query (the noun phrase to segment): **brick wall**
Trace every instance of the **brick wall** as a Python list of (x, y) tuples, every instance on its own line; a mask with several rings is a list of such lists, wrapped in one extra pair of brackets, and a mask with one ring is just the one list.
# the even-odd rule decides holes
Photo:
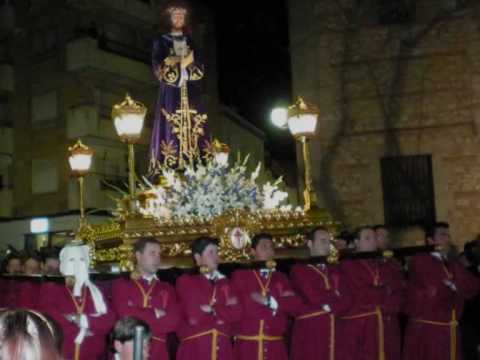
[[(383, 195), (379, 160), (385, 156), (431, 154), (437, 219), (451, 222), (453, 238), (459, 245), (480, 234), (480, 223), (477, 219), (480, 209), (480, 147), (478, 135), (480, 88), (480, 33), (478, 19), (479, 5), (447, 12), (431, 1), (417, 1), (418, 11), (414, 21), (400, 25), (380, 26), (374, 21), (372, 2), (362, 2), (366, 8), (358, 9), (348, 1), (340, 1), (345, 7), (334, 6), (329, 0), (312, 0), (300, 2), (290, 0), (290, 25), (293, 81), (293, 94), (300, 95), (320, 106), (321, 112), (319, 131), (312, 145), (315, 184), (322, 205), (328, 208), (336, 218), (349, 226), (384, 222)], [(416, 242), (401, 235), (401, 242)]]

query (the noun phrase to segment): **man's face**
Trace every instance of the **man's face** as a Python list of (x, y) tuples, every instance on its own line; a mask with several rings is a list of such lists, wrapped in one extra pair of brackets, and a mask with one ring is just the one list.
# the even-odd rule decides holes
[(161, 249), (159, 244), (151, 243), (147, 243), (144, 248), (142, 252), (136, 252), (136, 257), (138, 269), (140, 272), (145, 273), (151, 275), (155, 274), (158, 270), (160, 266), (161, 262)]
[(427, 239), (429, 244), (432, 245), (437, 245), (441, 246), (446, 247), (450, 244), (450, 232), (449, 228), (443, 227), (439, 227), (435, 229), (434, 233), (433, 238), (429, 238)]
[[(119, 356), (119, 360), (133, 360), (134, 358), (134, 344), (133, 340), (132, 340), (122, 343), (119, 341), (115, 341), (114, 345), (115, 349)], [(142, 349), (143, 357), (144, 360), (147, 360), (149, 357), (149, 353), (150, 343), (151, 342), (146, 340)]]
[(317, 230), (314, 234), (314, 239), (308, 241), (308, 248), (309, 246), (311, 256), (328, 256), (330, 252), (330, 235), (327, 231), (321, 230)]
[(203, 251), (201, 255), (197, 254), (195, 254), (195, 259), (198, 266), (207, 266), (210, 271), (214, 271), (217, 270), (219, 261), (218, 251), (218, 247), (217, 246), (213, 244), (209, 244)]
[(379, 250), (385, 250), (389, 248), (390, 246), (390, 236), (389, 231), (385, 228), (378, 228), (376, 231), (376, 236), (377, 246)]
[(184, 28), (185, 24), (185, 12), (181, 10), (174, 10), (171, 14), (170, 18), (172, 30), (179, 31), (180, 31)]
[(252, 253), (256, 261), (266, 261), (270, 260), (274, 258), (275, 254), (273, 243), (273, 241), (269, 239), (266, 238), (262, 238), (258, 243), (255, 249), (252, 249)]
[(59, 269), (60, 263), (58, 259), (54, 258), (47, 258), (45, 261), (44, 265), (44, 269), (43, 269), (45, 274), (53, 275), (59, 273)]
[(356, 241), (356, 247), (357, 251), (361, 252), (365, 252), (376, 251), (377, 249), (376, 235), (373, 229), (367, 229), (364, 229), (360, 232), (359, 237)]
[(41, 271), (41, 266), (40, 262), (35, 259), (31, 258), (30, 258), (26, 260), (24, 266), (24, 273), (27, 275), (39, 274)]
[(20, 259), (11, 259), (8, 263), (6, 268), (7, 272), (7, 273), (12, 274), (21, 273), (22, 271), (22, 265)]

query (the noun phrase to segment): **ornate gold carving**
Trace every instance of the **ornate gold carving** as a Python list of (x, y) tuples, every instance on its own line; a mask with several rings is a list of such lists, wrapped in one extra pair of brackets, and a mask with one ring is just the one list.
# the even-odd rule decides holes
[(384, 250), (382, 254), (383, 257), (387, 259), (389, 259), (393, 257), (394, 255), (393, 251), (389, 250)]
[(160, 146), (161, 153), (164, 158), (164, 166), (171, 167), (175, 166), (176, 161), (177, 157), (176, 155), (178, 150), (176, 146), (172, 140), (167, 143), (163, 140)]
[[(304, 247), (305, 241), (304, 234), (316, 226), (326, 226), (330, 231), (334, 231), (337, 225), (326, 212), (318, 212), (313, 216), (300, 212), (290, 212), (272, 211), (268, 213), (251, 213), (241, 210), (233, 210), (210, 221), (189, 218), (183, 219), (170, 219), (160, 223), (156, 222), (152, 219), (138, 218), (130, 218), (121, 223), (115, 223), (98, 226), (94, 225), (90, 236), (94, 237), (96, 246), (95, 255), (98, 263), (120, 263), (122, 269), (133, 269), (132, 244), (142, 237), (151, 236), (156, 238), (160, 241), (162, 248), (162, 257), (167, 260), (177, 258), (182, 263), (187, 259), (190, 266), (190, 246), (192, 241), (200, 236), (212, 236), (220, 239), (220, 254), (223, 261), (247, 261), (249, 252), (250, 239), (241, 247), (234, 246), (231, 237), (234, 230), (239, 229), (250, 237), (254, 234), (263, 231), (273, 234), (276, 248), (284, 253)], [(332, 261), (334, 257), (332, 252)]]
[(187, 81), (181, 85), (181, 100), (180, 109), (176, 110), (176, 112), (170, 114), (165, 111), (164, 114), (167, 120), (172, 125), (172, 133), (177, 137), (179, 145), (177, 160), (178, 162), (178, 167), (181, 169), (185, 168), (187, 162), (192, 163), (200, 157), (199, 138), (204, 135), (204, 126), (207, 120), (207, 115), (198, 113), (195, 109), (190, 109), (188, 96)]
[(170, 66), (166, 65), (162, 67), (161, 72), (162, 79), (168, 84), (173, 85), (178, 81), (180, 75), (179, 73), (178, 66)]
[(148, 109), (141, 103), (132, 99), (128, 93), (127, 93), (124, 100), (120, 103), (113, 106), (111, 115), (112, 119), (114, 119), (119, 116), (126, 114), (137, 114), (145, 116)]
[(327, 258), (327, 262), (331, 264), (336, 263), (338, 262), (339, 258), (339, 253), (335, 246), (332, 244), (334, 243), (330, 243), (330, 253), (328, 257)]
[(203, 78), (204, 74), (202, 70), (198, 67), (194, 65), (192, 65), (187, 68), (189, 72), (189, 79), (193, 81), (201, 80)]

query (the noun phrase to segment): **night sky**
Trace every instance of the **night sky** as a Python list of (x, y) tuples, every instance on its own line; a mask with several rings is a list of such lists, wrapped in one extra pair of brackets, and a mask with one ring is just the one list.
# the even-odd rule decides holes
[(295, 161), (293, 141), (288, 132), (274, 128), (270, 121), (270, 112), (273, 107), (280, 105), (288, 105), (291, 101), (291, 81), (287, 5), (286, 0), (279, 0), (274, 3), (269, 1), (233, 1), (201, 0), (215, 13), (215, 24), (217, 32), (217, 48), (219, 68), (219, 89), (221, 102), (231, 107), (266, 133), (267, 137), (266, 145), (275, 159), (282, 163), (291, 163)]

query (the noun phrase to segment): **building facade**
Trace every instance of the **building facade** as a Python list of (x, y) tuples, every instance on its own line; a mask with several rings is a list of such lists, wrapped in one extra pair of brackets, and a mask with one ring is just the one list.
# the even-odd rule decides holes
[[(480, 34), (478, 20), (480, 9), (478, 2), (447, 0), (393, 1), (373, 0), (365, 1), (291, 0), (289, 4), (293, 91), (319, 106), (321, 112), (317, 138), (312, 141), (312, 158), (315, 171), (315, 185), (322, 205), (329, 209), (335, 218), (350, 227), (366, 224), (385, 223), (398, 230), (435, 221), (448, 221), (452, 226), (452, 238), (459, 245), (475, 238), (480, 232), (477, 214), (480, 209), (480, 146), (478, 134), (480, 101)], [(398, 240), (404, 244), (419, 244), (420, 239), (404, 238)]]
[[(67, 159), (69, 146), (79, 139), (95, 151), (91, 170), (86, 179), (86, 208), (98, 211), (110, 210), (114, 205), (110, 197), (115, 194), (111, 187), (127, 183), (127, 148), (117, 137), (110, 114), (113, 105), (123, 100), (127, 92), (135, 99), (144, 103), (150, 109), (141, 141), (136, 146), (136, 168), (138, 174), (145, 174), (148, 164), (147, 153), (153, 119), (152, 115), (157, 95), (157, 83), (150, 68), (150, 52), (152, 39), (158, 31), (163, 1), (117, 0), (45, 0), (27, 1), (19, 0), (14, 2), (0, 1), (1, 35), (0, 54), (0, 216), (8, 222), (9, 229), (15, 229), (14, 220), (22, 218), (20, 228), (25, 229), (25, 219), (41, 216), (50, 218), (61, 225), (62, 234), (76, 228), (75, 216), (69, 215), (78, 213), (79, 201), (77, 181), (71, 177)], [(253, 152), (254, 158), (263, 161), (263, 134), (252, 130), (221, 107), (218, 100), (215, 39), (213, 16), (209, 9), (194, 5), (195, 24), (193, 36), (204, 56), (207, 76), (203, 82), (203, 100), (209, 116), (209, 125), (214, 135), (226, 142), (231, 131), (237, 132), (240, 125), (246, 140), (231, 147), (233, 151), (241, 146), (243, 151)], [(19, 230), (19, 235), (0, 239), (5, 244), (10, 242), (21, 249), (25, 230)], [(9, 235), (16, 230), (8, 230)]]

